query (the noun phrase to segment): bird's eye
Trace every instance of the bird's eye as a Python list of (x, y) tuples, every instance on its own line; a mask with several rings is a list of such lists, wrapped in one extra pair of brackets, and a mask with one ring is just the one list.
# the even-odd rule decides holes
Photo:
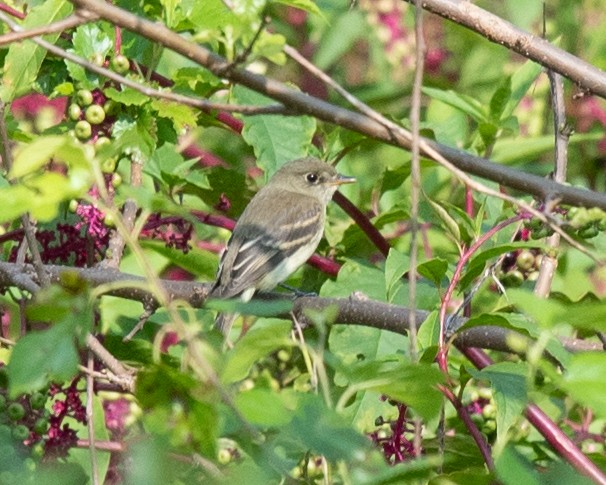
[(317, 183), (319, 179), (319, 177), (317, 173), (311, 172), (306, 175), (306, 180), (310, 183)]

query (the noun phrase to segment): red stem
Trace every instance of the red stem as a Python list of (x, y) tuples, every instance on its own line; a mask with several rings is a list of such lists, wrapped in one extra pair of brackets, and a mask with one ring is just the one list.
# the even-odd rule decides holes
[(439, 386), (440, 391), (446, 396), (456, 410), (459, 416), (464, 423), (478, 447), (483, 457), (486, 464), (490, 471), (494, 471), (494, 463), (493, 461), (490, 447), (472, 419), (468, 411), (457, 396), (446, 386)]
[[(559, 455), (563, 457), (572, 466), (578, 471), (592, 480), (597, 484), (606, 485), (606, 477), (600, 469), (590, 460), (581, 451), (572, 441), (539, 407), (534, 404), (528, 404), (525, 411), (526, 417), (533, 426), (538, 430)], [(480, 370), (494, 363), (487, 354), (481, 350), (476, 348), (462, 348), (458, 349)]]
[(468, 249), (464, 251), (456, 266), (453, 276), (442, 300), (439, 316), (440, 320), (439, 351), (436, 359), (442, 372), (447, 372), (445, 333), (446, 312), (448, 305), (451, 300), (454, 290), (460, 279), (461, 274), (465, 266), (474, 253), (488, 240), (499, 231), (511, 224), (520, 220), (524, 217), (519, 214), (503, 221), (493, 227), (475, 241)]
[(14, 9), (6, 4), (2, 2), (0, 4), (0, 10), (5, 12), (12, 16), (17, 18), (21, 20), (25, 19), (25, 14), (19, 11)]

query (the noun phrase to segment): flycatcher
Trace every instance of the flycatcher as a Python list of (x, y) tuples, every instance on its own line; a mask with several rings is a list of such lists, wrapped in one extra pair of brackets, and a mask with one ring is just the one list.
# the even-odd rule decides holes
[[(339, 185), (355, 182), (355, 178), (339, 175), (332, 166), (312, 157), (287, 162), (273, 176), (266, 185), (250, 201), (237, 223), (221, 259), (216, 280), (208, 297), (229, 298), (238, 296), (244, 301), (249, 301), (256, 292), (270, 290), (286, 279), (313, 255), (322, 237), (326, 215), (326, 207)], [(220, 314), (214, 324), (227, 336), (236, 314)]]

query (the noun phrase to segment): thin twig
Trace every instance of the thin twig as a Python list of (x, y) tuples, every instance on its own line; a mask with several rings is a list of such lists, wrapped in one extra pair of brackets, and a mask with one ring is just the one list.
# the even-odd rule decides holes
[[(412, 93), (410, 118), (411, 124), (411, 196), (410, 232), (411, 236), (409, 253), (410, 261), (409, 276), (408, 280), (409, 284), (410, 327), (409, 336), (411, 361), (418, 362), (418, 349), (416, 315), (417, 297), (418, 236), (419, 230), (418, 219), (421, 185), (420, 158), (420, 132), (421, 100), (426, 46), (424, 41), (423, 8), (416, 8), (415, 13), (415, 72)], [(414, 456), (421, 457), (421, 420), (417, 415), (414, 419), (414, 436), (413, 440)], [(444, 454), (444, 447), (440, 444), (440, 453)], [(417, 7), (419, 7), (420, 0), (417, 0)]]
[[(108, 244), (108, 248), (106, 254), (106, 258), (97, 265), (103, 268), (111, 268), (118, 269), (121, 261), (126, 244), (125, 240), (120, 231), (115, 230)], [(133, 229), (138, 208), (135, 200), (130, 198), (125, 201), (123, 211), (123, 218), (125, 227), (130, 231)], [(130, 183), (130, 187), (139, 187), (142, 182), (142, 164), (137, 160), (131, 160)]]
[(94, 368), (94, 358), (93, 353), (90, 349), (88, 352), (87, 367), (89, 372), (86, 377), (86, 387), (87, 391), (86, 410), (89, 447), (89, 452), (91, 467), (92, 481), (93, 485), (99, 485), (99, 473), (97, 459), (97, 453), (95, 441), (95, 427), (93, 403), (94, 391), (94, 379), (92, 375)]
[(11, 43), (18, 42), (34, 37), (60, 32), (76, 27), (88, 22), (96, 20), (96, 16), (92, 14), (87, 16), (81, 15), (78, 11), (76, 13), (59, 21), (46, 25), (26, 30), (10, 32), (0, 36), (0, 47)]
[[(550, 70), (548, 73), (551, 89), (551, 97), (553, 112), (553, 116), (555, 143), (555, 163), (553, 176), (554, 180), (560, 183), (565, 182), (567, 169), (568, 157), (568, 148), (569, 134), (567, 129), (566, 120), (563, 79), (560, 75)], [(560, 243), (560, 234), (555, 233), (546, 239), (546, 245), (547, 249), (543, 254), (539, 271), (539, 275), (536, 282), (534, 290), (535, 295), (545, 298), (549, 295), (554, 275), (558, 264), (557, 255), (557, 249)]]

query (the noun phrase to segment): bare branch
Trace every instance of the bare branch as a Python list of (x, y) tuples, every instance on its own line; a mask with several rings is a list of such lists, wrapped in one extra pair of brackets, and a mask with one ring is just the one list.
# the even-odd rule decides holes
[[(606, 73), (587, 62), (555, 46), (539, 36), (524, 31), (503, 19), (477, 6), (473, 2), (465, 1), (441, 0), (422, 0), (422, 8), (465, 27), (481, 35), (492, 42), (503, 46), (569, 79), (588, 92), (596, 94), (606, 99)], [(409, 3), (414, 4), (414, 0), (405, 0)]]

